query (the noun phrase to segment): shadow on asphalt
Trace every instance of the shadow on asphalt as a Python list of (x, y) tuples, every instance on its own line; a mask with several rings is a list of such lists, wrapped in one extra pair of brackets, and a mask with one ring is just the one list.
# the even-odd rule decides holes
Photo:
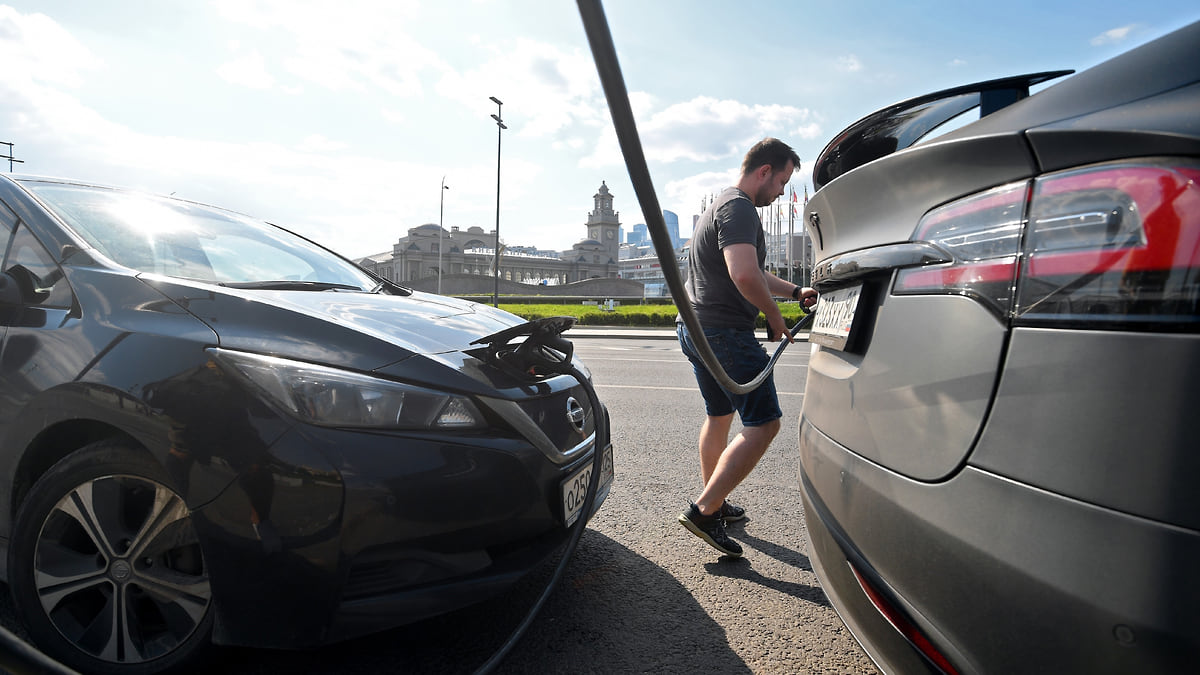
[[(613, 673), (618, 672), (695, 673), (700, 672), (747, 673), (751, 671), (729, 646), (724, 631), (697, 603), (688, 589), (663, 569), (602, 534), (587, 530), (560, 583), (525, 636), (495, 673)], [(529, 575), (513, 590), (473, 607), (380, 634), (303, 652), (218, 648), (206, 666), (208, 672), (237, 673), (356, 673), (405, 672), (472, 673), (504, 643), (541, 592), (557, 563), (557, 558)]]
[(764, 576), (755, 570), (746, 558), (733, 559), (723, 558), (719, 561), (704, 564), (707, 572), (715, 576), (742, 579), (757, 583), (776, 592), (801, 599), (825, 607), (832, 607), (823, 591), (819, 588), (802, 584), (784, 581)]
[[(723, 558), (718, 562), (706, 563), (705, 568), (708, 573), (718, 576), (743, 579), (754, 582), (785, 595), (799, 598), (824, 607), (832, 608), (827, 596), (821, 588), (764, 576), (755, 570), (747, 558)], [(737, 539), (748, 546), (783, 563), (805, 571), (813, 571), (807, 555), (740, 531), (733, 533)], [(740, 524), (732, 524), (730, 530), (738, 528)]]

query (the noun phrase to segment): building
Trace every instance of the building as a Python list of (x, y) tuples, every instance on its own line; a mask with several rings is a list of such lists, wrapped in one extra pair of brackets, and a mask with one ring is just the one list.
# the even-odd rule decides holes
[[(629, 243), (622, 244), (619, 215), (613, 208), (613, 197), (603, 180), (585, 224), (585, 237), (566, 252), (542, 250), (532, 246), (501, 246), (500, 279), (530, 285), (558, 285), (600, 278), (633, 280), (643, 284), (643, 297), (664, 297), (670, 295), (658, 256), (644, 224), (633, 225)], [(436, 224), (425, 224), (411, 229), (394, 245), (392, 252), (373, 255), (356, 261), (361, 266), (400, 284), (438, 277), (439, 265), (445, 275), (475, 275), (494, 279), (496, 231), (485, 231), (480, 227), (442, 229)], [(768, 226), (766, 234), (769, 252), (766, 266), (780, 276), (804, 284), (811, 271), (811, 243), (802, 231), (790, 234)], [(676, 214), (664, 210), (663, 217), (673, 244), (673, 257), (682, 277), (686, 278), (690, 239), (680, 241)]]
[[(638, 281), (643, 284), (644, 297), (666, 297), (670, 295), (660, 261), (652, 244), (648, 242), (641, 245), (627, 245), (622, 248), (620, 261), (620, 278)], [(688, 248), (684, 247), (673, 250), (675, 260), (682, 279), (687, 277)]]
[[(797, 234), (766, 232), (765, 237), (768, 250), (766, 264), (768, 269), (782, 278), (789, 279), (800, 285), (808, 285), (812, 267), (812, 244), (806, 233), (802, 230)], [(643, 243), (632, 243), (622, 246), (619, 259), (620, 269), (620, 278), (638, 281), (643, 284), (645, 298), (670, 296), (661, 262), (651, 241), (647, 238)], [(690, 250), (690, 238), (674, 248), (673, 256), (681, 277), (687, 279)]]
[(673, 247), (677, 249), (681, 247), (683, 243), (680, 238), (678, 216), (673, 212), (663, 209), (662, 213), (665, 225)]
[[(620, 227), (619, 215), (613, 208), (613, 198), (603, 180), (585, 224), (586, 237), (566, 252), (545, 251), (529, 246), (507, 246), (500, 241), (500, 279), (527, 284), (557, 285), (597, 278), (618, 278), (619, 235)], [(402, 283), (440, 275), (476, 275), (495, 277), (496, 230), (486, 231), (479, 227), (445, 229), (433, 223), (413, 227), (393, 247), (391, 253), (380, 253), (357, 260), (359, 265), (389, 280)]]
[(628, 238), (627, 243), (634, 245), (640, 245), (650, 242), (650, 238), (647, 225), (640, 223), (634, 225), (631, 233)]

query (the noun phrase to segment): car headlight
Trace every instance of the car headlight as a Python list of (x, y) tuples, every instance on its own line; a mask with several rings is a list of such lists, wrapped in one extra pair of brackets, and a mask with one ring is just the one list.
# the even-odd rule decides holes
[(255, 385), (269, 399), (305, 422), (321, 426), (402, 429), (475, 429), (485, 426), (484, 418), (476, 406), (466, 397), (387, 380), (359, 373), (281, 358), (215, 349), (207, 350), (216, 360), (231, 367)]
[(592, 374), (590, 370), (578, 357), (572, 356), (571, 363), (573, 367), (575, 367), (590, 383), (592, 380)]

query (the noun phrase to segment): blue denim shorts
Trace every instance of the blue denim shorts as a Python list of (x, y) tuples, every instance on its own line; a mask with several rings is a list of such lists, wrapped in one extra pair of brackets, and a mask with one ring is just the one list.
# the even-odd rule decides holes
[[(762, 425), (782, 417), (772, 372), (758, 388), (747, 394), (733, 394), (720, 385), (704, 365), (684, 324), (677, 322), (677, 335), (683, 352), (692, 364), (698, 385), (705, 402), (707, 416), (725, 416), (737, 411), (743, 426), (750, 427)], [(752, 330), (724, 328), (705, 328), (704, 333), (712, 350), (728, 375), (736, 382), (748, 382), (758, 375), (769, 362), (770, 358)]]

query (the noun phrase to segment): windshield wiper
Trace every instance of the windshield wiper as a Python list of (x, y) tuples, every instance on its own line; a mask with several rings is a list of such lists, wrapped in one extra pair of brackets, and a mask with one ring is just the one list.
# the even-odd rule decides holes
[(272, 280), (270, 281), (240, 282), (222, 283), (218, 285), (231, 288), (261, 290), (289, 290), (312, 291), (345, 290), (362, 291), (361, 286), (330, 282), (285, 280)]
[(386, 290), (390, 295), (399, 295), (408, 296), (413, 294), (413, 290), (394, 282), (386, 280), (382, 280), (372, 288), (369, 292), (373, 294), (377, 294)]

